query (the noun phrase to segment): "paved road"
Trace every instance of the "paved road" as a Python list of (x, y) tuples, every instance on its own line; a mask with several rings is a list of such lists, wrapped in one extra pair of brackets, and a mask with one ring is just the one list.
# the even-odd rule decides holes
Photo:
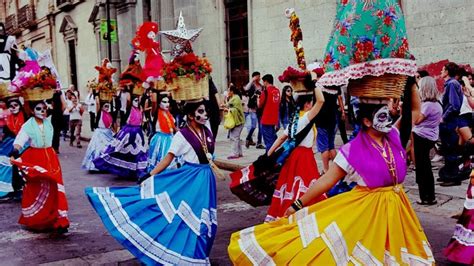
[[(90, 174), (80, 169), (80, 165), (85, 148), (79, 149), (70, 147), (63, 141), (60, 156), (66, 190), (70, 208), (71, 227), (69, 233), (62, 236), (44, 233), (33, 233), (23, 230), (17, 223), (20, 210), (20, 203), (0, 203), (0, 259), (3, 265), (33, 265), (37, 264), (56, 265), (85, 265), (89, 264), (130, 265), (137, 265), (136, 260), (125, 250), (107, 233), (100, 220), (91, 207), (84, 194), (84, 188), (90, 186), (124, 186), (133, 185), (135, 181), (122, 179), (106, 174)], [(231, 233), (240, 229), (253, 225), (262, 221), (265, 215), (266, 208), (253, 208), (239, 201), (228, 189), (228, 181), (218, 181), (218, 215), (219, 223), (218, 234), (211, 255), (211, 262), (216, 265), (230, 265), (226, 250)], [(432, 245), (439, 265), (447, 265), (440, 251), (448, 241), (455, 223), (449, 216), (457, 212), (462, 206), (462, 200), (464, 187), (460, 188), (448, 189), (438, 196), (439, 206), (429, 207), (415, 207)], [(416, 191), (411, 173), (406, 186), (409, 195), (412, 199), (416, 199)], [(225, 140), (219, 140), (218, 147), (222, 152), (227, 150), (228, 144)]]

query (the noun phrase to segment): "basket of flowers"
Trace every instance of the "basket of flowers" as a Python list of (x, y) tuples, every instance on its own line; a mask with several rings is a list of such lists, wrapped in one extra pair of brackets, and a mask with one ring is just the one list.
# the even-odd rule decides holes
[(10, 83), (8, 82), (0, 82), (0, 99), (3, 99), (11, 97), (19, 96), (19, 94), (18, 93), (14, 93), (9, 90)]
[(23, 98), (27, 101), (39, 101), (53, 98), (54, 90), (57, 86), (57, 81), (49, 69), (45, 68), (38, 73), (29, 77), (20, 89), (20, 91), (10, 91), (16, 93), (20, 93)]
[(139, 96), (144, 94), (145, 90), (145, 89), (142, 85), (141, 83), (137, 83), (133, 86), (132, 93), (133, 95), (137, 95)]
[(290, 83), (292, 87), (295, 92), (299, 92), (309, 90), (305, 87), (304, 83), (305, 79), (311, 74), (307, 71), (303, 71), (289, 66), (278, 78), (280, 82), (285, 83)]
[(189, 53), (176, 57), (172, 62), (165, 64), (163, 71), (163, 77), (166, 83), (167, 90), (171, 92), (172, 98), (175, 100), (191, 100), (209, 97), (208, 84), (208, 74), (210, 74), (212, 70), (210, 63), (204, 58), (200, 58), (193, 53)]
[(112, 100), (115, 93), (115, 90), (112, 83), (106, 82), (99, 82), (101, 83), (96, 83), (96, 91), (98, 92), (99, 98), (100, 101), (104, 101), (108, 102)]

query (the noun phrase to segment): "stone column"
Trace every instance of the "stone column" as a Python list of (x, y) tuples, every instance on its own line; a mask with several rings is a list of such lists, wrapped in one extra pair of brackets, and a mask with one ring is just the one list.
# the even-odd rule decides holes
[[(111, 62), (116, 69), (117, 67), (117, 73), (121, 73), (121, 62), (119, 40), (116, 41), (118, 42), (112, 42), (112, 55), (110, 59)], [(110, 19), (113, 20), (117, 21), (117, 9), (116, 4), (112, 1), (111, 0), (110, 7)], [(119, 37), (117, 33), (117, 35), (117, 40)]]
[[(174, 13), (174, 1), (172, 0), (162, 0), (158, 2), (160, 2), (159, 9), (159, 16), (160, 30), (172, 30), (176, 28), (176, 23)], [(161, 36), (160, 35), (160, 40), (162, 51), (169, 54), (172, 48), (172, 43), (169, 42), (165, 37)]]

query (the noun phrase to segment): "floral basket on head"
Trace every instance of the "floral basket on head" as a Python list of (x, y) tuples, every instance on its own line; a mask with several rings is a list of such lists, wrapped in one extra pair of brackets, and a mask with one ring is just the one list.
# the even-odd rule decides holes
[(292, 87), (295, 92), (307, 91), (308, 89), (305, 85), (305, 79), (307, 79), (310, 74), (308, 71), (305, 71), (293, 68), (294, 67), (289, 66), (283, 73), (283, 74), (278, 77), (279, 81), (283, 83), (290, 83)]
[(176, 57), (172, 62), (165, 64), (163, 71), (163, 77), (167, 85), (167, 90), (170, 91), (174, 100), (193, 100), (207, 97), (209, 96), (208, 77), (212, 70), (210, 63), (204, 58), (200, 58), (193, 53), (189, 53)]
[(11, 93), (19, 93), (23, 97), (25, 101), (38, 101), (50, 99), (53, 97), (54, 91), (57, 87), (57, 80), (48, 68), (44, 68), (38, 73), (30, 76), (25, 82), (22, 87), (14, 87), (12, 86), (9, 88)]
[(99, 82), (101, 83), (96, 83), (96, 92), (98, 93), (100, 102), (101, 101), (105, 101), (108, 102), (112, 100), (115, 93), (115, 90), (112, 83), (106, 82)]
[(132, 94), (135, 95), (136, 95), (140, 96), (144, 94), (145, 90), (145, 88), (141, 85), (143, 84), (135, 84), (135, 85), (132, 90)]
[(10, 84), (9, 82), (0, 82), (0, 99), (4, 99), (12, 97), (19, 96), (19, 93), (15, 93), (11, 92), (8, 88), (9, 88)]

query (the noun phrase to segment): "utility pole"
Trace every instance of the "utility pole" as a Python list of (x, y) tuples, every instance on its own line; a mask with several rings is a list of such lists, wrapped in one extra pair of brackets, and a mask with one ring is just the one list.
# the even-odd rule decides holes
[(112, 45), (111, 34), (112, 28), (111, 30), (110, 12), (110, 0), (106, 0), (106, 11), (107, 29), (107, 48), (108, 46), (107, 52), (108, 58), (111, 63), (112, 63)]

